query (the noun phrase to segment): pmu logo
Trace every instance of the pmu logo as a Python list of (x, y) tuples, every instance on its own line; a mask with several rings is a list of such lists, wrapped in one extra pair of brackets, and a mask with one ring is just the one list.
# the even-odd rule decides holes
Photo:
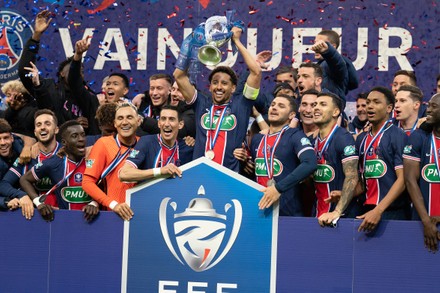
[[(227, 254), (233, 245), (238, 235), (240, 229), (242, 217), (242, 206), (238, 200), (232, 198), (231, 202), (224, 205), (224, 214), (220, 214), (214, 209), (213, 204), (209, 199), (205, 198), (205, 191), (203, 186), (200, 186), (198, 193), (199, 197), (192, 199), (185, 211), (176, 214), (178, 207), (176, 202), (170, 202), (172, 198), (166, 198), (162, 200), (159, 212), (159, 221), (163, 237), (170, 251), (179, 262), (183, 264), (187, 264), (193, 271), (200, 272), (208, 270), (220, 262)], [(174, 215), (167, 215), (167, 211), (174, 211)]]
[(25, 42), (32, 36), (33, 30), (28, 21), (22, 16), (14, 11), (1, 9), (0, 13), (1, 17), (0, 28), (0, 80), (4, 81), (16, 79), (18, 74), (18, 63), (23, 51)]

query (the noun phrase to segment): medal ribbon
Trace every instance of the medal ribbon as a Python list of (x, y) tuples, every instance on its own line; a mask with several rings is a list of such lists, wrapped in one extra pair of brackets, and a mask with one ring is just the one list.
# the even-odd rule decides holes
[(432, 131), (431, 140), (431, 154), (433, 154), (434, 158), (434, 163), (436, 167), (438, 174), (438, 176), (440, 176), (439, 161), (439, 157), (438, 152), (436, 146), (434, 133)]
[(121, 144), (119, 141), (118, 136), (117, 134), (115, 138), (116, 142), (116, 143), (119, 148), (118, 152), (114, 159), (110, 163), (104, 170), (99, 179), (98, 184), (112, 171), (117, 167), (119, 163), (125, 159), (132, 148), (130, 147), (128, 147), (126, 151), (122, 154), (121, 153)]
[(222, 110), (218, 119), (217, 125), (215, 126), (214, 135), (212, 135), (212, 130), (214, 122), (213, 123), (214, 117), (214, 105), (211, 106), (210, 119), (210, 127), (208, 131), (209, 137), (209, 145), (210, 149), (208, 150), (213, 150), (216, 141), (218, 137), (225, 114), (228, 107), (228, 105), (225, 106)]
[(47, 196), (69, 179), (71, 175), (75, 172), (84, 160), (84, 158), (81, 159), (80, 162), (76, 163), (75, 167), (72, 171), (67, 174), (68, 164), (68, 160), (66, 155), (64, 158), (64, 174), (65, 176), (48, 191), (44, 194), (45, 195), (40, 196), (40, 202), (44, 202)]
[[(366, 148), (364, 148), (363, 164), (361, 169), (361, 173), (363, 173), (366, 163), (367, 152), (374, 143), (377, 138), (386, 130), (387, 126), (391, 126), (393, 124), (389, 125), (388, 124), (393, 121), (389, 120), (387, 120), (383, 125), (378, 132), (373, 138)], [(362, 146), (365, 146), (366, 139), (369, 134), (369, 132), (363, 139), (360, 146), (361, 146), (360, 149), (362, 149)]]
[[(324, 158), (324, 153), (328, 147), (329, 144), (334, 134), (339, 127), (337, 124), (335, 124), (332, 129), (330, 133), (327, 137), (323, 147), (322, 146), (321, 153), (321, 158)], [(315, 142), (315, 151), (317, 152), (319, 151), (318, 144), (318, 138)]]
[[(157, 167), (161, 167), (165, 166), (169, 164), (176, 154), (177, 151), (177, 159), (179, 159), (179, 147), (176, 139), (174, 145), (171, 149), (173, 151), (171, 155), (168, 158), (165, 165), (162, 163), (164, 162), (163, 155), (163, 147), (170, 149), (169, 147), (163, 143), (162, 137), (158, 134), (158, 139), (161, 146), (161, 148), (157, 156), (156, 155), (155, 164), (153, 164)], [(160, 162), (159, 160), (160, 157)]]
[(151, 117), (152, 115), (152, 111), (151, 106), (147, 106), (144, 110), (143, 113), (145, 118), (146, 117)]
[[(417, 119), (412, 127), (410, 131), (410, 133), (411, 135), (413, 131), (417, 128), (417, 124), (419, 119)], [(401, 126), (401, 122), (399, 120), (398, 127), (403, 129)]]
[(264, 157), (264, 160), (269, 180), (273, 178), (274, 158), (275, 151), (279, 143), (281, 137), (285, 130), (289, 128), (288, 124), (282, 128), (280, 132), (278, 133), (273, 146), (270, 154), (270, 158), (268, 157), (267, 150), (268, 146), (270, 149), (270, 145), (267, 144), (267, 138), (269, 134), (264, 135), (263, 139), (264, 143), (263, 153)]

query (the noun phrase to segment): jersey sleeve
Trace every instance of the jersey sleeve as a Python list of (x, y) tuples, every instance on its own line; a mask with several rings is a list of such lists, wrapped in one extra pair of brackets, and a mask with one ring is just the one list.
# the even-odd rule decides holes
[(396, 135), (392, 137), (393, 149), (393, 158), (394, 168), (395, 170), (403, 168), (403, 151), (406, 145), (407, 145), (408, 137), (404, 132), (399, 129), (396, 131)]
[(144, 164), (146, 157), (147, 153), (149, 150), (147, 147), (147, 136), (144, 136), (140, 138), (135, 147), (129, 154), (126, 160), (126, 162), (136, 168), (142, 168)]
[(355, 159), (358, 159), (358, 152), (356, 148), (354, 139), (352, 135), (348, 132), (346, 132), (342, 135), (338, 137), (337, 146), (337, 150), (340, 155), (341, 153), (341, 159), (342, 163)]

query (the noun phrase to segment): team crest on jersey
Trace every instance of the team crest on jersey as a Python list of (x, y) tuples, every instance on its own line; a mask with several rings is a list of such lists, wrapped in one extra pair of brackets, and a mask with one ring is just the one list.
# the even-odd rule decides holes
[(25, 42), (32, 36), (33, 32), (32, 26), (30, 24), (22, 15), (12, 10), (2, 9), (0, 12), (1, 17), (0, 28), (0, 81), (4, 82), (18, 78), (18, 64), (23, 52), (23, 48), (25, 47)]
[(410, 154), (412, 149), (412, 145), (406, 145), (404, 148), (403, 153), (406, 154)]
[(19, 163), (19, 158), (18, 158), (14, 161), (13, 165), (14, 167), (18, 167)]
[[(237, 123), (237, 119), (235, 115), (233, 114), (228, 114), (226, 113), (220, 127), (220, 130), (226, 131), (230, 131), (234, 129), (236, 127)], [(211, 127), (210, 118), (210, 113), (206, 113), (202, 115), (201, 120), (201, 124), (203, 128), (207, 130), (210, 129), (215, 129), (217, 125), (219, 118), (218, 116), (214, 116), (213, 120), (213, 124)]]
[(356, 150), (354, 145), (349, 145), (345, 147), (344, 150), (344, 155), (347, 156), (353, 155), (356, 151)]
[(86, 168), (92, 168), (93, 164), (94, 164), (94, 160), (93, 159), (90, 159), (86, 160)]
[(305, 137), (300, 140), (302, 146), (309, 145), (311, 145), (311, 143), (309, 139)]
[(80, 183), (82, 182), (83, 174), (81, 173), (78, 173), (74, 174), (74, 180), (76, 183)]
[(377, 179), (382, 177), (386, 174), (387, 170), (387, 166), (385, 162), (383, 160), (377, 159), (373, 159), (371, 160), (367, 160), (365, 166), (364, 175), (366, 179)]
[(136, 158), (139, 152), (139, 150), (132, 150), (129, 155), (130, 158)]
[(428, 164), (423, 167), (421, 173), (422, 177), (426, 182), (431, 183), (440, 183), (440, 179), (437, 168), (435, 164), (431, 163), (432, 164)]
[(329, 165), (325, 164), (318, 164), (317, 169), (314, 173), (314, 174), (313, 178), (316, 183), (328, 183), (332, 181), (335, 177), (335, 172), (333, 168)]
[(38, 162), (38, 163), (34, 165), (35, 170), (36, 169), (38, 169), (44, 164), (42, 162)]
[(240, 229), (242, 217), (242, 208), (241, 204), (238, 200), (233, 199), (224, 206), (224, 214), (219, 214), (214, 207), (212, 201), (205, 197), (205, 191), (203, 186), (199, 187), (198, 195), (203, 197), (194, 198), (189, 202), (188, 207), (183, 211), (177, 214), (178, 204), (168, 197), (163, 199), (160, 206), (159, 215), (160, 226), (163, 238), (170, 251), (173, 255), (180, 263), (188, 265), (191, 269), (197, 272), (205, 271), (210, 269), (220, 262), (226, 255), (233, 245), (238, 235)]
[[(255, 175), (258, 176), (268, 176), (268, 174), (264, 158), (256, 158), (255, 161)], [(279, 160), (275, 158), (273, 164), (273, 176), (277, 176), (281, 174), (283, 170), (283, 164)]]
[(372, 147), (370, 147), (367, 152), (368, 157), (369, 156), (373, 156), (374, 154), (374, 148)]

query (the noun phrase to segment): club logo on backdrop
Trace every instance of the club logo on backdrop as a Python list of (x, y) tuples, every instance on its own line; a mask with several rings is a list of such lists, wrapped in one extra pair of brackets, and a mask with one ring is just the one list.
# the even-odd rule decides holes
[(11, 10), (4, 10), (2, 9), (0, 13), (1, 20), (0, 25), (0, 81), (4, 82), (18, 78), (18, 64), (26, 42), (33, 34), (33, 30), (29, 22), (20, 14)]
[[(198, 191), (198, 197), (192, 199), (185, 210), (180, 212), (176, 202), (172, 201), (169, 197), (163, 199), (160, 206), (159, 215), (160, 226), (163, 238), (170, 251), (177, 260), (184, 265), (188, 265), (193, 271), (200, 272), (208, 270), (220, 262), (227, 254), (233, 245), (238, 235), (240, 229), (242, 217), (242, 208), (241, 204), (238, 200), (233, 199), (223, 207), (224, 214), (214, 208), (214, 203), (205, 196), (205, 189), (201, 185)], [(174, 211), (174, 215), (169, 211)]]

